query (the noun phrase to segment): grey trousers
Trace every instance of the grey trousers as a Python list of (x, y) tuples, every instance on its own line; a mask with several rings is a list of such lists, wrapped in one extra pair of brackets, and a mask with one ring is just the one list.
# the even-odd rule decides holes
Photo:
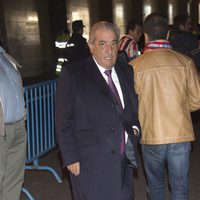
[(25, 164), (26, 156), (26, 149), (27, 137), (25, 127), (24, 119), (22, 120), (12, 124), (7, 124), (5, 125), (5, 129), (6, 137), (4, 137), (0, 136), (0, 200), (19, 200), (20, 198), (21, 190), (24, 179)]

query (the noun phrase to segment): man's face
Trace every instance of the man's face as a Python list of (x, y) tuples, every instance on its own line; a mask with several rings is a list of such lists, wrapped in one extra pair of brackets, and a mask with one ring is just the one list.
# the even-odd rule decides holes
[(191, 20), (189, 18), (186, 22), (185, 26), (184, 27), (186, 32), (187, 32), (191, 31), (192, 25), (191, 24)]
[(188, 18), (185, 24), (186, 25), (182, 25), (178, 26), (181, 28), (179, 29), (186, 32), (190, 32), (192, 27), (190, 18)]
[(136, 42), (140, 42), (139, 41), (142, 35), (142, 28), (138, 25), (136, 25), (134, 30), (130, 31), (131, 34), (130, 35), (134, 38)]
[(98, 64), (105, 68), (106, 69), (111, 69), (114, 65), (116, 61), (117, 57), (118, 47), (118, 43), (116, 34), (113, 31), (105, 29), (99, 29), (98, 31), (97, 29), (95, 36), (95, 40), (93, 44), (89, 44), (90, 49), (92, 53)]

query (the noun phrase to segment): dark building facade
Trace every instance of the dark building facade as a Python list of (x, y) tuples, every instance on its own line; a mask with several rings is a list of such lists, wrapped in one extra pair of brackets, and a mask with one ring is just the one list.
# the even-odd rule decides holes
[(144, 17), (150, 13), (159, 11), (168, 16), (172, 19), (176, 14), (191, 13), (192, 22), (198, 24), (200, 20), (199, 12), (200, 0), (117, 0), (0, 0), (0, 39), (2, 44), (7, 51), (23, 65), (21, 71), (22, 77), (27, 77), (39, 75), (54, 70), (56, 63), (55, 46), (54, 42), (59, 29), (62, 27), (67, 27), (71, 32), (71, 23), (73, 20), (82, 19), (86, 25), (85, 32), (85, 37), (88, 37), (90, 27), (98, 20), (107, 20), (116, 23), (120, 28), (122, 35), (125, 31), (125, 26), (127, 21), (133, 18), (142, 23)]

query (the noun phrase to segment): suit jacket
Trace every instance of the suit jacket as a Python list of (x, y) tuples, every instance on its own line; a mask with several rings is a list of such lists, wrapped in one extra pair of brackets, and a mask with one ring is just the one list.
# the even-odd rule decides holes
[[(134, 150), (136, 151), (137, 138), (134, 136), (132, 126), (134, 125), (139, 126), (137, 115), (137, 96), (133, 88), (133, 74), (132, 67), (128, 66), (120, 66), (116, 64), (115, 68), (120, 82), (124, 99), (125, 107), (121, 115), (117, 110), (117, 105), (105, 80), (102, 76), (92, 57), (87, 59), (71, 64), (64, 67), (58, 82), (56, 94), (56, 129), (57, 137), (63, 160), (64, 167), (75, 162), (80, 162), (81, 170), (80, 175), (76, 177), (71, 174), (72, 183), (75, 181), (78, 186), (75, 193), (82, 193), (76, 198), (79, 200), (85, 199), (86, 200), (121, 200), (121, 168), (120, 139), (123, 127), (128, 134), (132, 145), (134, 144)], [(128, 188), (125, 193), (131, 193), (133, 187)], [(133, 152), (134, 156), (136, 156), (136, 152)]]

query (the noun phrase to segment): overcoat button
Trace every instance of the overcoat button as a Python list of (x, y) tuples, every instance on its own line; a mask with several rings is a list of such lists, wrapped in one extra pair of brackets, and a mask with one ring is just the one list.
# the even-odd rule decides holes
[(113, 128), (109, 129), (113, 132), (115, 132), (115, 129)]
[(109, 153), (114, 154), (115, 154), (115, 151), (114, 150), (110, 150), (112, 151)]

